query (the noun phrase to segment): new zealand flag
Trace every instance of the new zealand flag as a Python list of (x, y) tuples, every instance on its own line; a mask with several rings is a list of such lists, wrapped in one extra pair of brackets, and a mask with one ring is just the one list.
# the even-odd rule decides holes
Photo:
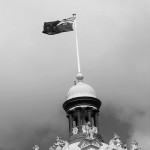
[(64, 20), (59, 20), (51, 22), (45, 22), (44, 25), (43, 29), (43, 33), (50, 35), (60, 34), (58, 33), (73, 31), (73, 26), (75, 18), (76, 17), (70, 17), (72, 18), (62, 19)]

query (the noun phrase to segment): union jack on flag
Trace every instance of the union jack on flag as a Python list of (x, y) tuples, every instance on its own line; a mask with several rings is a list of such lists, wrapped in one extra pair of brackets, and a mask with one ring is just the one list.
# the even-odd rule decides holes
[(45, 22), (44, 25), (43, 33), (50, 35), (52, 35), (59, 34), (59, 33), (72, 31), (74, 30), (73, 27), (75, 19), (76, 18), (74, 14), (73, 17), (68, 18), (64, 19), (51, 22)]

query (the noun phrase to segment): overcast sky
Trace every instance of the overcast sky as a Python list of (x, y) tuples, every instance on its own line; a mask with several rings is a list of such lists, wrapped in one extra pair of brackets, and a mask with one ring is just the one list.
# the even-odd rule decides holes
[(75, 36), (75, 32), (69, 32), (51, 36), (42, 33), (44, 22), (54, 21), (60, 19), (71, 17), (73, 13), (77, 13), (77, 27), (81, 66), (81, 71), (84, 75), (84, 82), (92, 86), (95, 90), (98, 98), (102, 101), (102, 105), (100, 115), (100, 128), (103, 139), (108, 143), (113, 136), (114, 131), (119, 134), (123, 142), (131, 141), (133, 139), (138, 141), (143, 150), (148, 150), (150, 146), (150, 115), (149, 111), (150, 107), (149, 101), (150, 71), (150, 0), (67, 0), (12, 0), (0, 0), (0, 150), (30, 150), (34, 144), (38, 144), (42, 150), (47, 150), (55, 140), (56, 136), (62, 136), (65, 140), (68, 135), (68, 122), (65, 112), (61, 107), (66, 98), (69, 89), (73, 84), (77, 71)]

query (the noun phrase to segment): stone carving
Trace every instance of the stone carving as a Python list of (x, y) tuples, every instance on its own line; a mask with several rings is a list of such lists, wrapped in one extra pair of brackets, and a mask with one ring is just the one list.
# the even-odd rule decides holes
[(49, 150), (54, 150), (54, 148), (52, 147), (50, 147)]
[(93, 127), (94, 133), (98, 134), (96, 133), (98, 133), (98, 128), (94, 126)]
[[(114, 138), (110, 140), (109, 145), (109, 146), (108, 150), (127, 150), (127, 146), (125, 143), (122, 148), (122, 143), (119, 136), (115, 133), (114, 136)], [(142, 149), (138, 147), (138, 143), (135, 141), (131, 143), (131, 148), (132, 146), (131, 150), (138, 150)]]
[(122, 143), (119, 136), (115, 133), (114, 132), (114, 136), (113, 139), (110, 140), (109, 145), (111, 148), (119, 150), (122, 149)]
[(132, 146), (131, 150), (140, 150), (142, 148), (139, 147), (137, 142), (135, 141), (134, 140), (131, 144), (131, 148)]
[(69, 147), (69, 146), (68, 142), (61, 139), (62, 138), (57, 136), (56, 138), (56, 142), (53, 144), (54, 145), (50, 147), (49, 150), (63, 150), (61, 149), (66, 150), (68, 150), (65, 148)]
[(55, 150), (62, 150), (62, 147), (61, 146), (57, 146)]
[(65, 144), (63, 148), (61, 149), (64, 150), (69, 150), (69, 145), (68, 141), (64, 141)]
[(99, 150), (110, 150), (109, 147), (109, 145), (104, 143), (102, 143), (102, 146), (100, 146)]
[(98, 133), (98, 128), (94, 126), (90, 127), (90, 122), (86, 123), (86, 124), (82, 126), (82, 131), (83, 133), (87, 133), (88, 134), (91, 129), (94, 133), (98, 134), (96, 133)]
[(77, 146), (71, 149), (69, 150), (83, 150), (79, 147)]
[(39, 150), (39, 146), (37, 145), (36, 145), (31, 149), (35, 150)]
[(86, 133), (86, 129), (85, 125), (82, 125), (82, 132), (85, 133)]
[(88, 139), (94, 139), (93, 135), (95, 134), (93, 133), (98, 133), (97, 127), (94, 126), (90, 127), (90, 122), (87, 122), (86, 124), (82, 126), (82, 132), (85, 133), (86, 133)]
[(94, 135), (95, 132), (92, 127), (91, 129), (90, 127), (89, 132), (88, 138), (90, 139), (94, 139), (93, 135)]
[(125, 144), (124, 143), (123, 150), (127, 150), (127, 145)]
[[(98, 147), (96, 148), (100, 147), (99, 148), (98, 150), (127, 150), (127, 148), (126, 144), (123, 144), (123, 147), (122, 144), (122, 143), (119, 136), (115, 133), (113, 138), (110, 140), (109, 144), (103, 143), (103, 142), (99, 145), (95, 142), (96, 140), (93, 136), (93, 135), (96, 131), (95, 128), (97, 127), (89, 127), (90, 123), (86, 123), (88, 124), (84, 125), (83, 131), (88, 134), (87, 135), (87, 136), (85, 140), (89, 141), (90, 140), (89, 146), (91, 144), (93, 146)], [(75, 145), (77, 146), (71, 147), (70, 148), (68, 141), (65, 141), (61, 139), (61, 138), (57, 136), (56, 141), (53, 146), (48, 149), (51, 150), (80, 150), (83, 148), (78, 145)], [(138, 143), (135, 141), (131, 143), (131, 150), (140, 150), (142, 149), (138, 147)], [(35, 150), (39, 150), (39, 146), (37, 145), (36, 145), (31, 149)]]
[(76, 127), (75, 126), (72, 130), (73, 135), (77, 134), (78, 132), (78, 128)]

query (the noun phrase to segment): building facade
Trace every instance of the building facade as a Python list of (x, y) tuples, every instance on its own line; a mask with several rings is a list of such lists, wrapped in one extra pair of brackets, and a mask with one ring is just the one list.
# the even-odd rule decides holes
[[(101, 101), (96, 97), (96, 93), (92, 87), (88, 85), (83, 82), (83, 75), (79, 72), (76, 77), (77, 80), (74, 85), (70, 88), (67, 96), (67, 100), (63, 103), (63, 107), (67, 115), (69, 126), (69, 137), (67, 141), (63, 140), (59, 137), (56, 138), (56, 142), (48, 149), (51, 150), (127, 150), (127, 146), (125, 144), (123, 145), (119, 137), (115, 132), (113, 137), (108, 144), (104, 141), (100, 133), (99, 126), (99, 112), (101, 105)], [(135, 141), (131, 143), (131, 150), (139, 150), (138, 143)], [(39, 148), (36, 144), (33, 148), (33, 149), (38, 150)]]

